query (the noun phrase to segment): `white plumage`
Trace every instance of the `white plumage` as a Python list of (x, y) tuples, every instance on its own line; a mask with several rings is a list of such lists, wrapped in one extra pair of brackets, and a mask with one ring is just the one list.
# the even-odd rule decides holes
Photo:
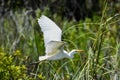
[(84, 50), (73, 50), (69, 53), (66, 51), (65, 51), (63, 47), (64, 47), (65, 43), (66, 42), (61, 41), (61, 37), (62, 33), (61, 29), (50, 19), (47, 17), (43, 15), (38, 19), (38, 22), (44, 35), (44, 41), (46, 52), (45, 50), (46, 55), (44, 56), (40, 56), (39, 59), (40, 61), (48, 59), (46, 60), (56, 60), (61, 59), (66, 57), (69, 58), (73, 58), (73, 56), (75, 52), (80, 52)]

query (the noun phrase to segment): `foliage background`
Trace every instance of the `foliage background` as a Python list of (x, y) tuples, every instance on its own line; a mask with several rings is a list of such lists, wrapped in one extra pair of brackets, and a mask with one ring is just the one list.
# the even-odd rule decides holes
[[(16, 79), (23, 80), (21, 79), (30, 80), (34, 80), (38, 79), (47, 80), (99, 80), (120, 80), (120, 58), (119, 60), (120, 52), (120, 0), (104, 0), (106, 1), (100, 0), (63, 0), (65, 1), (59, 0), (19, 0), (15, 1), (7, 0), (1, 0), (0, 3), (0, 79)], [(38, 61), (38, 57), (45, 54), (44, 51), (43, 35), (37, 22), (37, 18), (38, 18), (43, 14), (51, 18), (58, 25), (59, 25), (63, 32), (62, 39), (68, 43), (68, 47), (65, 49), (69, 51), (73, 49), (83, 49), (84, 53), (76, 54), (74, 59), (65, 59), (57, 61), (45, 61), (38, 63), (32, 63)]]

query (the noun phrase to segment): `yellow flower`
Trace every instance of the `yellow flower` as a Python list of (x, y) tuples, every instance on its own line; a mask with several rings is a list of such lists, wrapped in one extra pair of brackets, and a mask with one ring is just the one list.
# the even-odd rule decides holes
[(45, 78), (42, 74), (38, 74), (38, 78), (42, 80), (45, 80)]
[(21, 55), (21, 54), (20, 50), (16, 50), (14, 54), (14, 56), (18, 56)]

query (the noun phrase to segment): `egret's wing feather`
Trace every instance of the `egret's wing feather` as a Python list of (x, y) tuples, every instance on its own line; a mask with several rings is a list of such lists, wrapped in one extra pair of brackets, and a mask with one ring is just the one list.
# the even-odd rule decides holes
[(47, 44), (46, 51), (46, 55), (51, 55), (49, 56), (54, 55), (58, 53), (59, 53), (60, 49), (65, 45), (65, 42), (61, 41), (51, 41)]
[(47, 44), (51, 41), (61, 41), (61, 37), (62, 33), (61, 29), (50, 19), (47, 17), (43, 15), (38, 19), (38, 22), (44, 35), (44, 39), (45, 47), (47, 47)]

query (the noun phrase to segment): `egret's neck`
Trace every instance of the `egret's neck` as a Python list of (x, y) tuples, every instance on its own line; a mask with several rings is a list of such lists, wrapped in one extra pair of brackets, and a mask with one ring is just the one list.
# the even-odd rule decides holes
[(64, 51), (64, 56), (66, 56), (68, 58), (73, 58), (75, 53), (76, 53), (76, 50), (73, 50), (68, 53), (68, 52), (64, 50), (63, 53)]
[(72, 58), (75, 56), (73, 55), (77, 52), (74, 50), (73, 50), (69, 52), (69, 57)]

